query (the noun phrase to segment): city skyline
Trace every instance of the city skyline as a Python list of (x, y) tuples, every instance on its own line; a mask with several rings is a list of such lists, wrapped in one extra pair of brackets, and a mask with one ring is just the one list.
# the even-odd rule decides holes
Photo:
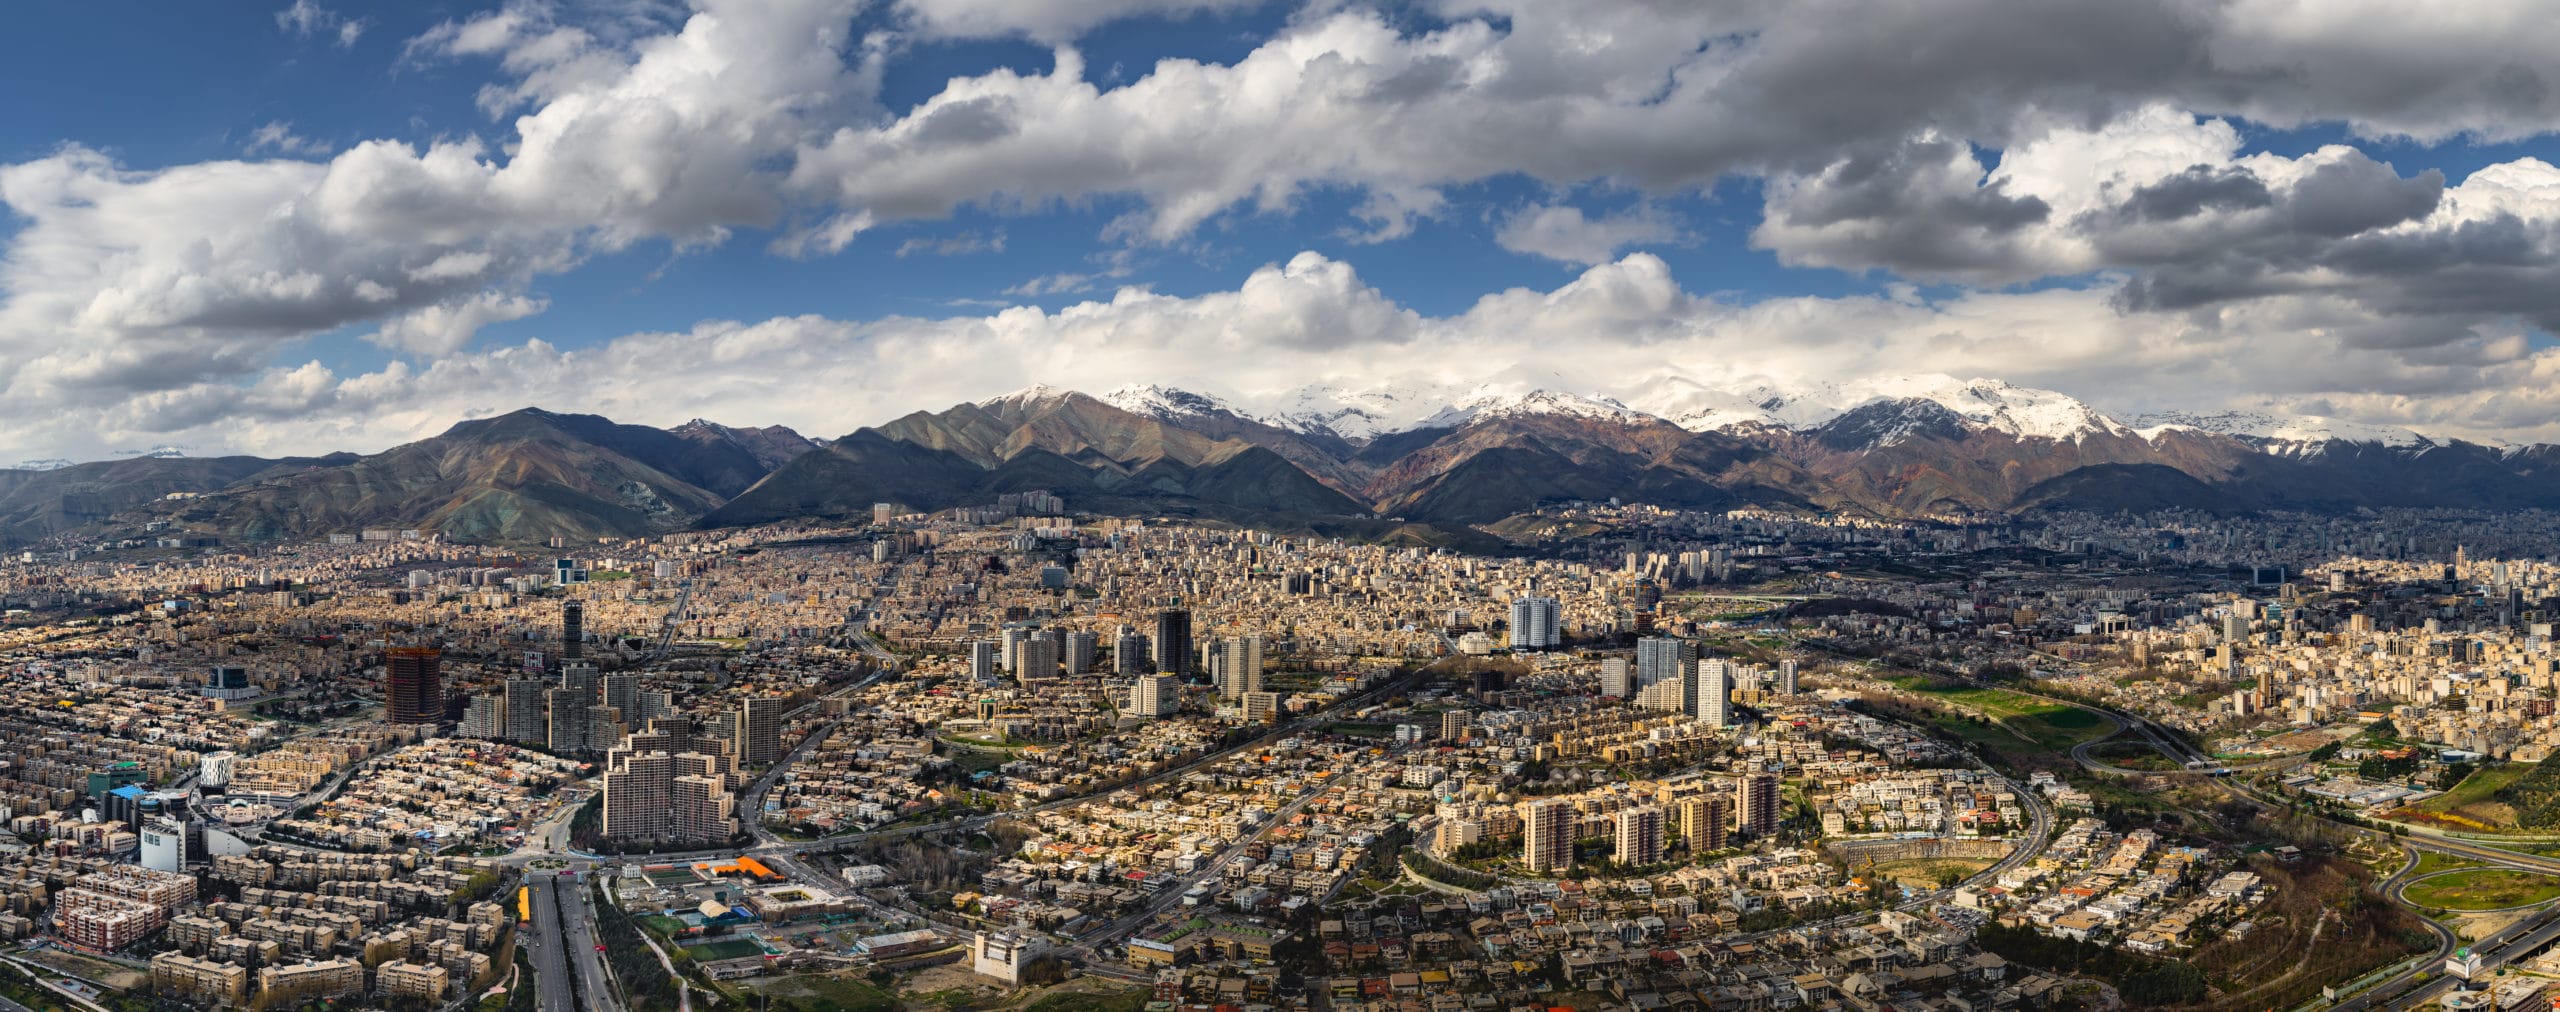
[(2510, 441), (2551, 440), (2553, 197), (2550, 14), (2527, 7), (2300, 11), (2254, 2), (1882, 11), (1609, 3), (1354, 5), (1168, 0), (1098, 4), (708, 2), (689, 8), (540, 3), (391, 11), (301, 0), (263, 7), (167, 8), (150, 32), (108, 32), (81, 9), (41, 10), (6, 50), (11, 111), (0, 134), (0, 359), (13, 373), (0, 459), (98, 459), (164, 444), (195, 454), (372, 451), (527, 404), (645, 423), (787, 424), (818, 437), (1039, 382), (1094, 391), (1156, 382), (1255, 402), (1298, 388), (1550, 389), (1637, 402), (1679, 376), (1734, 390), (1942, 374), (2058, 390), (2114, 414), (2242, 409)]

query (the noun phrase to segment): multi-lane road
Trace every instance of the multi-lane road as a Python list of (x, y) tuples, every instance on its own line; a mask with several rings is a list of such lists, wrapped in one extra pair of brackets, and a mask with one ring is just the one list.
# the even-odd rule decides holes
[(526, 875), (525, 881), (532, 920), (521, 933), (531, 957), (540, 1012), (577, 1012), (575, 1001), (553, 876), (538, 873)]
[(534, 920), (527, 938), (537, 975), (537, 995), (542, 1012), (578, 1012), (582, 1009), (614, 1012), (623, 1008), (605, 968), (584, 883), (573, 873), (534, 871), (524, 876)]

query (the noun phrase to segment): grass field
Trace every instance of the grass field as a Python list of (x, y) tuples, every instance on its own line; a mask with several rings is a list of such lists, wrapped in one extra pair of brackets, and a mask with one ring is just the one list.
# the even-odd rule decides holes
[(764, 950), (758, 943), (750, 940), (733, 938), (703, 943), (688, 947), (685, 951), (698, 961), (723, 960), (762, 954)]
[(2399, 821), (2432, 825), (2451, 830), (2473, 832), (2506, 832), (2517, 829), (2513, 807), (2493, 799), (2496, 792), (2524, 776), (2533, 769), (2532, 764), (2511, 763), (2480, 767), (2449, 791), (2391, 813), (2389, 817)]
[(2502, 909), (2560, 898), (2560, 878), (2506, 869), (2484, 868), (2455, 872), (2413, 883), (2405, 888), (2404, 895), (2411, 903), (2428, 908), (2473, 911)]
[(2480, 862), (2469, 858), (2432, 851), (2422, 851), (2419, 855), (2418, 864), (2412, 875), (2422, 876), (2433, 873), (2480, 866)]
[(1890, 681), (1918, 695), (1988, 718), (1995, 726), (1986, 727), (1965, 722), (1949, 722), (1950, 731), (1993, 747), (2013, 749), (2026, 743), (2061, 752), (2108, 733), (2107, 721), (2083, 709), (2046, 701), (2011, 690), (1959, 684), (1935, 683), (1921, 676), (1908, 676)]

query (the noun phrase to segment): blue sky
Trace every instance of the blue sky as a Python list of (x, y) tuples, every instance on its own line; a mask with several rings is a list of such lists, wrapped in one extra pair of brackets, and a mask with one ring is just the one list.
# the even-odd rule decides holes
[[(2542, 438), (2554, 260), (2553, 107), (2514, 81), (2556, 79), (2531, 10), (2480, 9), (2399, 26), (2336, 16), (2278, 20), (2252, 0), (2077, 17), (2069, 9), (1960, 5), (1911, 24), (1833, 28), (1825, 4), (1670, 9), (1629, 0), (1356, 4), (1186, 0), (819, 0), (378, 5), (302, 1), (266, 4), (33, 5), (0, 45), (0, 349), (21, 414), (0, 420), (0, 456), (95, 455), (157, 442), (268, 452), (380, 447), (510, 403), (836, 430), (1036, 380), (1085, 387), (1148, 381), (1201, 388), (1260, 412), (1387, 394), (1444, 399), (1485, 387), (1563, 386), (1670, 416), (1706, 416), (1746, 392), (1937, 372), (2051, 387), (2110, 411), (2268, 409), (2491, 438)], [(650, 389), (685, 342), (633, 338), (690, 334), (720, 393)], [(2166, 69), (2139, 48), (2202, 44), (2215, 66)], [(756, 354), (707, 351), (724, 327), (760, 334)], [(776, 392), (824, 362), (833, 394)], [(2078, 43), (2124, 67), (2051, 59)]]

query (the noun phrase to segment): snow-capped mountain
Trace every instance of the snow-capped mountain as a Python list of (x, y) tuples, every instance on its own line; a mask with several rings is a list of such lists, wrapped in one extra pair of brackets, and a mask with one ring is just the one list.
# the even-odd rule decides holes
[(1519, 393), (1493, 388), (1479, 388), (1453, 404), (1423, 420), (1417, 428), (1453, 428), (1477, 422), (1509, 417), (1546, 415), (1630, 422), (1653, 420), (1653, 416), (1636, 411), (1613, 399), (1584, 396), (1542, 389)]
[(2261, 412), (2229, 412), (2205, 414), (2163, 412), (2139, 416), (2133, 421), (2137, 431), (2149, 439), (2169, 430), (2188, 430), (2215, 433), (2245, 439), (2271, 455), (2298, 457), (2320, 453), (2332, 442), (2373, 444), (2400, 449), (2420, 449), (2438, 442), (2409, 429), (2306, 415), (2279, 416)]
[(1641, 403), (1653, 413), (1693, 431), (1727, 431), (1766, 427), (1810, 432), (1858, 411), (1863, 421), (1881, 413), (1872, 406), (1894, 402), (1925, 402), (1946, 409), (1970, 428), (2002, 433), (2020, 439), (2076, 440), (2099, 434), (2126, 435), (2133, 430), (2082, 402), (2060, 392), (2017, 386), (1995, 379), (1962, 379), (1934, 374), (1833, 384), (1823, 382), (1788, 391), (1763, 381), (1724, 389), (1686, 381), (1669, 387), (1659, 396)]
[(1211, 415), (1222, 412), (1257, 421), (1249, 414), (1237, 410), (1223, 400), (1213, 396), (1156, 384), (1131, 384), (1106, 393), (1098, 399), (1112, 406), (1132, 413), (1161, 420), (1173, 420)]

